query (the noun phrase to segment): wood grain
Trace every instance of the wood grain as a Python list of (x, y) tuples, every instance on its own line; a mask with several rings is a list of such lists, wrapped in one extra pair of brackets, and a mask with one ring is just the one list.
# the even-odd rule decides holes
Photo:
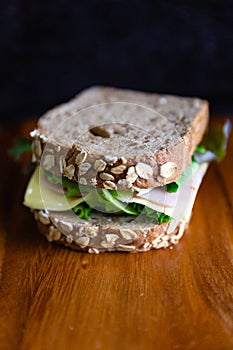
[(35, 222), (28, 209), (21, 205), (27, 178), (20, 173), (19, 166), (11, 161), (6, 155), (10, 141), (15, 134), (23, 133), (33, 124), (29, 122), (19, 129), (9, 128), (1, 131), (1, 163), (0, 182), (1, 186), (0, 267), (0, 350), (78, 349), (83, 350), (102, 349), (106, 350), (131, 349), (219, 349), (227, 350), (233, 349), (233, 186), (233, 134), (231, 137), (228, 155), (220, 165), (212, 164), (206, 176), (198, 197), (190, 227), (180, 243), (172, 249), (137, 254), (107, 253), (98, 256), (75, 252), (65, 248), (48, 243), (37, 231)]

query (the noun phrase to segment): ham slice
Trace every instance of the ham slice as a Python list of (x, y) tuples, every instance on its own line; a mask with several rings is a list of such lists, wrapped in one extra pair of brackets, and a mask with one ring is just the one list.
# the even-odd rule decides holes
[(146, 193), (139, 194), (135, 194), (131, 201), (134, 202), (146, 205), (146, 206), (170, 216), (173, 218), (169, 226), (169, 231), (174, 230), (178, 223), (181, 221), (187, 222), (191, 214), (197, 193), (203, 178), (208, 166), (208, 163), (202, 163), (190, 179), (180, 185), (179, 190), (175, 193), (169, 193), (161, 187), (155, 188)]

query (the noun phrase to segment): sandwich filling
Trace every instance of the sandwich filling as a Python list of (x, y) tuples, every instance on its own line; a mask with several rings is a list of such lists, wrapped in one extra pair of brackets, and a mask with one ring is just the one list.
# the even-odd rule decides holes
[(187, 222), (190, 216), (198, 189), (207, 168), (207, 162), (197, 166), (193, 161), (186, 173), (178, 182), (180, 183), (176, 192), (168, 192), (169, 186), (158, 187), (137, 192), (127, 191), (116, 191), (104, 189), (97, 189), (76, 183), (65, 178), (61, 178), (41, 169), (37, 167), (32, 176), (27, 187), (24, 200), (25, 205), (34, 209), (53, 211), (59, 211), (72, 210), (79, 218), (88, 220), (96, 211), (102, 212), (106, 215), (127, 216), (129, 220), (140, 220), (157, 224), (161, 224), (165, 222), (171, 222), (171, 227), (182, 221)]

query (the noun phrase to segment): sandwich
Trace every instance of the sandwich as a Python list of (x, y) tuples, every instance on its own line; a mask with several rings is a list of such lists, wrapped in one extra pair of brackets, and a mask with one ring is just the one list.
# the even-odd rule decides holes
[(214, 159), (220, 160), (225, 154), (227, 138), (230, 131), (229, 121), (215, 133), (207, 133), (209, 118), (208, 102), (199, 98), (182, 97), (97, 86), (83, 91), (70, 101), (52, 109), (39, 118), (36, 129), (31, 132), (32, 142), (32, 160), (35, 164), (35, 169), (26, 188), (24, 199), (24, 205), (30, 208), (37, 222), (39, 230), (47, 239), (74, 249), (96, 254), (107, 251), (144, 252), (153, 249), (172, 247), (179, 242), (189, 224), (196, 196), (210, 161)]

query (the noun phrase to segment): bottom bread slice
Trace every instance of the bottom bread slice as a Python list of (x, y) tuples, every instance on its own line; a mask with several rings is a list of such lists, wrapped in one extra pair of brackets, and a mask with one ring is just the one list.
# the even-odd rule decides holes
[(71, 211), (63, 212), (49, 212), (42, 210), (32, 210), (37, 221), (39, 230), (47, 239), (50, 243), (53, 241), (71, 248), (77, 250), (96, 254), (107, 251), (140, 252), (144, 252), (153, 249), (157, 249), (170, 247), (178, 243), (188, 225), (190, 216), (186, 222), (182, 222), (177, 225), (173, 232), (167, 233), (168, 229), (169, 223), (165, 222), (161, 224), (147, 223), (124, 216), (119, 217), (97, 213), (88, 220), (80, 219), (75, 216)]

